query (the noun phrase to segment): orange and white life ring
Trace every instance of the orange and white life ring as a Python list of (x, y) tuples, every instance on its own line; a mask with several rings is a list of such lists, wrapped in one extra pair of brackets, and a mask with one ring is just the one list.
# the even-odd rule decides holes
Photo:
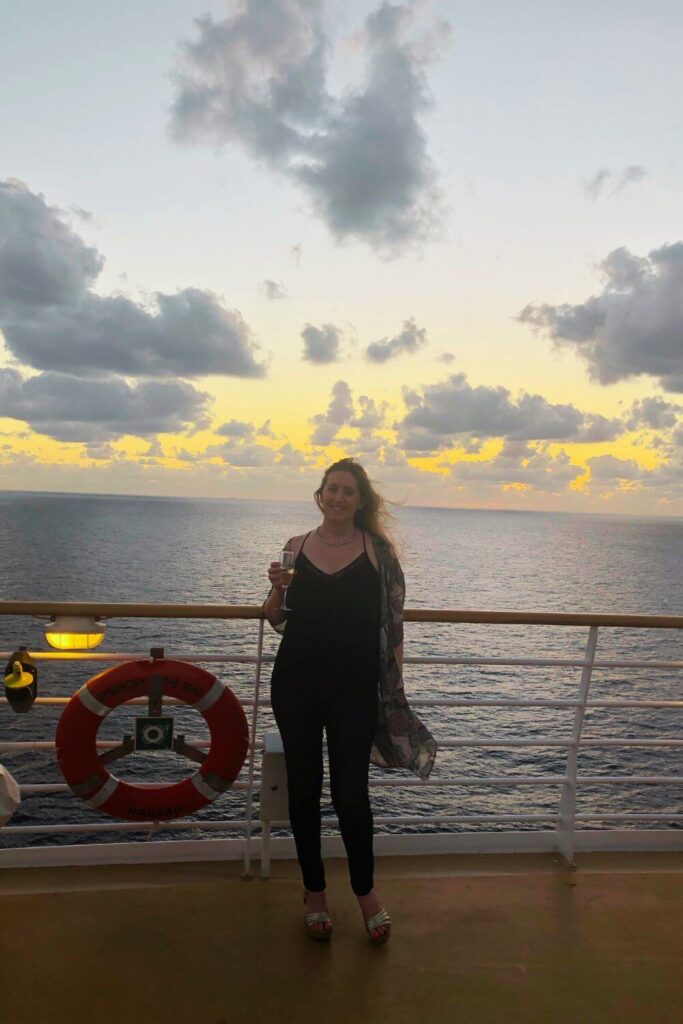
[[(94, 676), (72, 697), (61, 715), (56, 732), (57, 761), (71, 792), (105, 814), (131, 821), (150, 821), (171, 820), (197, 811), (210, 803), (231, 786), (243, 766), (249, 743), (248, 723), (242, 706), (230, 689), (213, 675), (198, 666), (166, 658), (123, 663)], [(177, 698), (199, 711), (210, 727), (210, 749), (198, 772), (178, 782), (166, 785), (139, 785), (120, 780), (110, 773), (98, 755), (96, 747), (97, 732), (105, 718), (114, 708), (137, 697), (149, 697), (154, 682), (163, 695)]]

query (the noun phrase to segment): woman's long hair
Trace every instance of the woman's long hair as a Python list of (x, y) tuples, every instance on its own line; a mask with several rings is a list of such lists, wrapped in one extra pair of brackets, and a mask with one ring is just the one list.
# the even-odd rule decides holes
[(350, 456), (336, 462), (326, 469), (319, 487), (314, 493), (314, 499), (322, 512), (322, 493), (330, 473), (337, 471), (349, 472), (356, 480), (361, 500), (361, 506), (354, 515), (354, 525), (384, 539), (393, 551), (396, 547), (393, 535), (394, 531), (392, 524), (395, 518), (387, 507), (388, 501), (376, 490), (363, 467)]

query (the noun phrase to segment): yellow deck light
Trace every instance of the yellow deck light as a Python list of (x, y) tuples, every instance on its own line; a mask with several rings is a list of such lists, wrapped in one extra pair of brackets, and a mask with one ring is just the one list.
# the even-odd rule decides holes
[(100, 645), (105, 636), (106, 628), (103, 622), (91, 616), (70, 616), (58, 615), (51, 617), (45, 627), (45, 636), (47, 641), (52, 647), (63, 651), (93, 649)]

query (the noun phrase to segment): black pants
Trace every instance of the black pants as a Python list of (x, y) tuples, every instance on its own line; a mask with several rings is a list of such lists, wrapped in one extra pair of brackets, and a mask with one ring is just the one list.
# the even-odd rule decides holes
[(305, 889), (318, 892), (325, 888), (325, 873), (321, 853), (321, 798), (323, 775), (322, 737), (324, 728), (327, 738), (331, 795), (347, 854), (352, 889), (356, 895), (366, 895), (373, 887), (373, 822), (368, 790), (369, 758), (377, 718), (377, 677), (336, 680), (314, 678), (306, 674), (283, 671), (276, 664), (271, 685), (271, 704), (283, 742), (288, 782), (290, 819)]

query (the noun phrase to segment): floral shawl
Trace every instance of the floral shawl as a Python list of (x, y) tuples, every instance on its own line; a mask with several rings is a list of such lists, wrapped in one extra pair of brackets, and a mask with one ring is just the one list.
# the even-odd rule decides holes
[(427, 778), (433, 766), (437, 749), (436, 741), (408, 704), (403, 687), (402, 672), (395, 655), (395, 648), (403, 642), (403, 610), (405, 595), (405, 579), (398, 559), (383, 538), (371, 535), (378, 561), (380, 581), (380, 653), (378, 707), (378, 720), (370, 756), (371, 763), (384, 768), (409, 768), (423, 779)]
[[(371, 535), (378, 561), (380, 584), (379, 669), (378, 692), (378, 719), (370, 755), (370, 763), (386, 769), (401, 768), (410, 769), (422, 779), (429, 777), (436, 756), (437, 744), (427, 728), (408, 705), (403, 686), (402, 672), (395, 655), (395, 648), (403, 642), (403, 611), (405, 595), (405, 580), (399, 561), (386, 541), (375, 535)], [(284, 632), (286, 621), (273, 628), (280, 633)]]

